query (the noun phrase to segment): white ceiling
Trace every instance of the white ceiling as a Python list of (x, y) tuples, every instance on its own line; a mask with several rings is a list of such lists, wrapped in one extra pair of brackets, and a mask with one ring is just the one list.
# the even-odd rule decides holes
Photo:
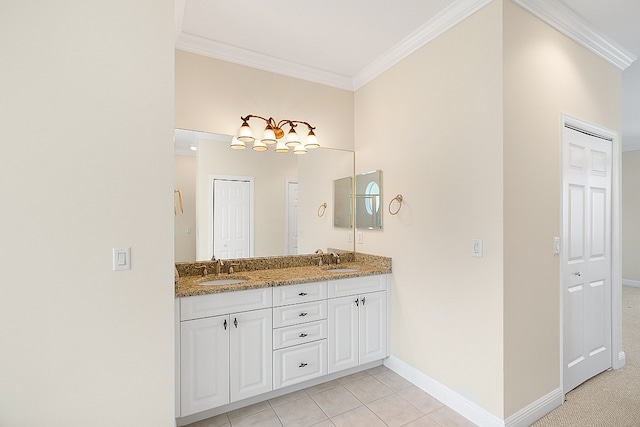
[[(185, 50), (249, 66), (352, 90), (357, 88), (396, 62), (491, 0), (298, 0), (176, 0), (176, 47)], [(571, 9), (576, 18), (605, 39), (618, 45), (634, 57), (640, 53), (640, 27), (637, 22), (640, 15), (640, 0), (527, 0), (524, 2)], [(623, 72), (623, 141), (640, 145), (640, 67), (635, 63)]]

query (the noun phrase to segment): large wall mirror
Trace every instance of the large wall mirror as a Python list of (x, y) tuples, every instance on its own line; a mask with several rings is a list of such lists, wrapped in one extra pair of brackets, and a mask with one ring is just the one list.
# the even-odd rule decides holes
[(333, 226), (334, 180), (354, 176), (354, 155), (353, 151), (325, 148), (313, 149), (303, 156), (291, 153), (257, 152), (250, 149), (240, 150), (229, 149), (232, 136), (179, 129), (175, 130), (175, 261), (182, 262), (211, 259), (213, 255), (222, 259), (302, 254), (314, 253), (316, 249), (354, 251), (353, 228), (346, 229)]

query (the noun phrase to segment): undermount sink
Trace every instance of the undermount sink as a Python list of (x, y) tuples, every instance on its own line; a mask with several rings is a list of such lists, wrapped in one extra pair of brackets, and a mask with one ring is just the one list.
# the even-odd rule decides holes
[(246, 279), (232, 278), (230, 279), (220, 279), (202, 282), (199, 283), (199, 285), (204, 286), (228, 285), (238, 284), (243, 283), (247, 281)]
[(355, 272), (359, 270), (356, 268), (334, 268), (332, 269), (328, 269), (325, 271), (332, 273), (342, 273)]

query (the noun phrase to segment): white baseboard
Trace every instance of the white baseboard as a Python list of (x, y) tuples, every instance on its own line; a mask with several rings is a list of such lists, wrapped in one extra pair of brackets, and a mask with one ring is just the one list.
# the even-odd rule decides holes
[(551, 392), (512, 415), (505, 420), (505, 427), (525, 427), (529, 426), (533, 423), (558, 407), (564, 402), (564, 396), (561, 389), (557, 388)]
[(622, 279), (622, 285), (634, 287), (639, 287), (640, 289), (640, 281), (636, 280), (624, 279)]
[(483, 408), (442, 384), (395, 357), (391, 355), (383, 364), (418, 387), (477, 425), (483, 427), (526, 427), (562, 404), (564, 397), (560, 388), (556, 389), (504, 420), (490, 413)]

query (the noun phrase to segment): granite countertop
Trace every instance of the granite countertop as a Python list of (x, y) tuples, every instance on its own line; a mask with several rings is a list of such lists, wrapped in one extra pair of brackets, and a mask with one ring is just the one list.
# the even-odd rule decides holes
[[(279, 286), (335, 279), (340, 279), (391, 273), (391, 262), (367, 262), (363, 260), (322, 266), (298, 266), (286, 268), (278, 268), (236, 272), (231, 274), (210, 274), (206, 276), (196, 275), (190, 275), (179, 278), (176, 284), (176, 297), (184, 297), (217, 293)], [(243, 279), (247, 282), (225, 285), (198, 285), (202, 282), (224, 279)], [(331, 272), (336, 269), (355, 269), (355, 271), (345, 272)]]

